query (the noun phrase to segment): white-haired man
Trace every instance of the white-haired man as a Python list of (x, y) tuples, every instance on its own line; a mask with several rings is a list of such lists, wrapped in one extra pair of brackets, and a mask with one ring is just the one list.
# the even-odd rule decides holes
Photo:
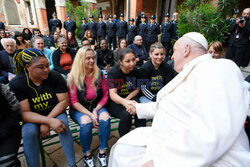
[(141, 167), (219, 167), (248, 167), (250, 163), (249, 143), (244, 128), (244, 124), (247, 114), (249, 99), (248, 90), (244, 84), (244, 80), (240, 71), (236, 64), (229, 60), (221, 59), (212, 59), (211, 55), (206, 53), (208, 44), (203, 35), (195, 32), (191, 32), (184, 35), (174, 44), (174, 53), (172, 57), (174, 61), (174, 68), (179, 74), (157, 93), (157, 102), (136, 104), (134, 109), (129, 111), (131, 113), (136, 113), (140, 119), (153, 118), (152, 127), (139, 128), (122, 137), (111, 150), (109, 166), (122, 167), (120, 166)]
[(5, 50), (0, 51), (0, 82), (5, 84), (8, 83), (11, 78), (13, 78), (15, 71), (15, 66), (12, 60), (16, 50), (16, 41), (14, 39), (10, 38), (3, 38), (2, 40), (1, 38), (1, 43), (4, 49)]

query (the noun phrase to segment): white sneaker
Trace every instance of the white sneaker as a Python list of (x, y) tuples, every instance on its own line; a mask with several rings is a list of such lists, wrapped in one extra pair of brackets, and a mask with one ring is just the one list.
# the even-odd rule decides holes
[(95, 167), (94, 163), (94, 159), (92, 155), (88, 156), (83, 158), (83, 159), (85, 166), (86, 167)]
[(107, 161), (107, 157), (106, 154), (103, 154), (101, 155), (98, 153), (97, 157), (100, 163), (100, 166), (103, 167), (107, 167), (108, 165)]

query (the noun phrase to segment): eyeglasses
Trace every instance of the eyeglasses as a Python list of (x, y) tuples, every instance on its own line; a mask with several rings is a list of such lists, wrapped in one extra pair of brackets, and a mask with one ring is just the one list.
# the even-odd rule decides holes
[(143, 39), (137, 39), (137, 41), (143, 41)]

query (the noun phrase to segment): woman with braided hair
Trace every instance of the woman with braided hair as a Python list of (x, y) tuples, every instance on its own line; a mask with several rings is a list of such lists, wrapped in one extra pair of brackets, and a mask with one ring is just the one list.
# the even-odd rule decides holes
[(39, 156), (39, 138), (47, 137), (50, 133), (50, 128), (58, 133), (62, 146), (64, 150), (69, 167), (75, 166), (75, 159), (72, 135), (68, 125), (67, 117), (65, 113), (65, 108), (69, 105), (69, 101), (66, 82), (59, 73), (49, 70), (49, 62), (45, 55), (38, 49), (25, 49), (15, 53), (13, 60), (15, 64), (17, 72), (17, 76), (10, 82), (10, 87), (19, 101), (21, 114), (24, 123), (22, 129), (23, 144), (24, 152), (28, 166), (40, 167)]

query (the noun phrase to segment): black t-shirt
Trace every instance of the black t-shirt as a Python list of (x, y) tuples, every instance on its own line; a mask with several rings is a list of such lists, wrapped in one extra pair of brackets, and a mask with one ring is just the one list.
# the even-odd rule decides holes
[(110, 70), (108, 74), (107, 84), (109, 89), (116, 88), (117, 88), (117, 93), (120, 97), (124, 98), (126, 97), (137, 88), (137, 79), (139, 76), (139, 71), (136, 69), (135, 69), (128, 74), (124, 74), (120, 68), (120, 67), (121, 66), (117, 65), (110, 69)]
[(28, 85), (26, 76), (23, 74), (20, 75), (11, 80), (10, 85), (11, 90), (14, 92), (19, 102), (23, 100), (28, 99), (30, 106), (31, 111), (42, 115), (47, 116), (58, 103), (58, 99), (57, 98), (56, 93), (65, 93), (68, 91), (67, 87), (66, 82), (63, 78), (58, 72), (52, 71), (51, 71), (47, 79), (42, 82), (41, 85), (37, 86), (29, 79), (29, 87)]
[(153, 64), (151, 60), (148, 60), (142, 67), (141, 65), (140, 74), (140, 79), (145, 80), (143, 83), (147, 86), (147, 88), (152, 94), (156, 95), (160, 89), (164, 86), (176, 76), (176, 73), (173, 68), (163, 61), (159, 67), (158, 69), (155, 69)]

